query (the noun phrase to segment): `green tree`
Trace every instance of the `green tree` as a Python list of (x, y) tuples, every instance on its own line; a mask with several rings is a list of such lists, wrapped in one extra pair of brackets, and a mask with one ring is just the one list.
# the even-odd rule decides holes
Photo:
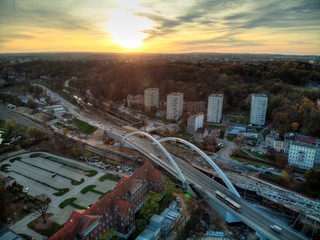
[(136, 229), (138, 232), (142, 232), (146, 227), (147, 225), (147, 221), (144, 219), (138, 219), (136, 222)]
[(27, 102), (27, 106), (30, 108), (34, 109), (38, 106), (37, 105), (30, 97)]
[(15, 133), (16, 129), (16, 121), (12, 119), (6, 119), (5, 124), (5, 128), (7, 131), (9, 136), (10, 136)]
[(311, 191), (319, 191), (320, 181), (320, 171), (319, 169), (311, 168), (305, 173), (305, 176), (306, 182)]
[(140, 210), (140, 213), (145, 220), (149, 220), (153, 214), (158, 213), (159, 209), (159, 202), (161, 198), (160, 194), (156, 193), (157, 192), (150, 191), (149, 195), (146, 199), (144, 204)]
[(100, 240), (107, 240), (112, 238), (115, 234), (115, 229), (113, 228), (111, 228), (109, 229), (102, 234), (99, 239)]

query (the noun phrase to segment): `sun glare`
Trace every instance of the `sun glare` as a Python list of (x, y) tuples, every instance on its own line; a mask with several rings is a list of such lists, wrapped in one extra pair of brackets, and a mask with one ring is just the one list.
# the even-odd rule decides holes
[(148, 34), (144, 32), (144, 31), (153, 27), (152, 21), (142, 17), (133, 14), (132, 11), (136, 10), (136, 11), (140, 10), (138, 8), (134, 9), (130, 9), (130, 11), (119, 6), (119, 7), (109, 12), (110, 19), (109, 20), (108, 29), (112, 36), (112, 41), (117, 44), (129, 49), (139, 48), (139, 47), (143, 46), (143, 40), (147, 38)]

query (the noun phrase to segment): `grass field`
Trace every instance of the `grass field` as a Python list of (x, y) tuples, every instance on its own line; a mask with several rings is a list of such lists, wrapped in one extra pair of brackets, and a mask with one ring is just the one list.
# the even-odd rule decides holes
[(73, 121), (74, 124), (78, 127), (80, 131), (86, 134), (92, 134), (97, 128), (77, 118), (74, 118)]

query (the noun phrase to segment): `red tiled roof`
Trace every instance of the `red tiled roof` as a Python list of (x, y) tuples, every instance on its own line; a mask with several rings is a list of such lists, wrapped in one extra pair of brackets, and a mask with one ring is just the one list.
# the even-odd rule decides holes
[(309, 143), (315, 143), (316, 142), (315, 139), (309, 138), (301, 138), (297, 137), (296, 140), (299, 141)]
[(78, 231), (77, 231), (79, 235), (83, 237), (85, 232), (90, 226), (100, 220), (100, 216), (94, 215), (83, 215), (80, 220), (80, 221), (78, 225)]
[(123, 200), (117, 200), (115, 204), (115, 208), (114, 210), (115, 214), (119, 215), (120, 216), (124, 217), (128, 216), (130, 212), (134, 210), (134, 206), (127, 201)]
[(161, 182), (162, 178), (161, 172), (154, 167), (151, 163), (147, 162), (142, 166), (136, 172), (129, 177), (122, 177), (119, 182), (113, 190), (107, 194), (96, 203), (86, 210), (75, 210), (64, 225), (62, 229), (48, 239), (53, 240), (81, 239), (81, 236), (87, 228), (100, 218), (100, 216), (105, 214), (109, 212), (114, 213), (120, 216), (125, 216), (129, 215), (130, 211), (134, 211), (135, 206), (131, 204), (127, 201), (122, 199), (122, 197), (129, 193), (130, 194), (134, 187), (140, 182), (147, 180), (151, 180), (157, 182)]
[(155, 169), (153, 169), (151, 174), (152, 178), (151, 180), (155, 182), (159, 182), (158, 183), (162, 181), (162, 173), (158, 170), (154, 168)]

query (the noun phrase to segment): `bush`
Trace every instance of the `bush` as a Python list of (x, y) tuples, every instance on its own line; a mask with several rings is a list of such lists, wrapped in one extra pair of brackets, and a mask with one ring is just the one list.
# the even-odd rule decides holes
[(67, 199), (62, 202), (59, 204), (59, 208), (63, 208), (62, 209), (74, 202), (77, 198), (72, 197), (72, 198)]
[(21, 160), (21, 157), (16, 157), (9, 160), (12, 164), (13, 163), (17, 160), (17, 161)]
[(6, 168), (12, 165), (8, 164), (2, 164), (0, 168), (1, 171), (5, 171), (8, 169)]
[(82, 194), (86, 194), (88, 192), (93, 190), (96, 186), (97, 185), (89, 185), (87, 186), (80, 191)]
[(95, 176), (98, 172), (95, 170), (85, 170), (86, 174), (86, 176), (91, 177)]
[(80, 181), (79, 181), (72, 179), (71, 182), (72, 185), (80, 185), (81, 184), (85, 181), (82, 177)]
[(45, 157), (47, 156), (41, 153), (32, 153), (34, 154), (30, 154), (29, 157), (32, 158), (41, 157)]
[(58, 192), (53, 193), (53, 195), (57, 196), (61, 196), (68, 192), (70, 189), (68, 188), (61, 188), (63, 189), (58, 189)]
[(99, 178), (100, 183), (101, 182), (102, 182), (108, 179), (108, 180), (118, 182), (120, 179), (120, 177), (116, 175), (108, 174), (106, 174), (102, 176)]

